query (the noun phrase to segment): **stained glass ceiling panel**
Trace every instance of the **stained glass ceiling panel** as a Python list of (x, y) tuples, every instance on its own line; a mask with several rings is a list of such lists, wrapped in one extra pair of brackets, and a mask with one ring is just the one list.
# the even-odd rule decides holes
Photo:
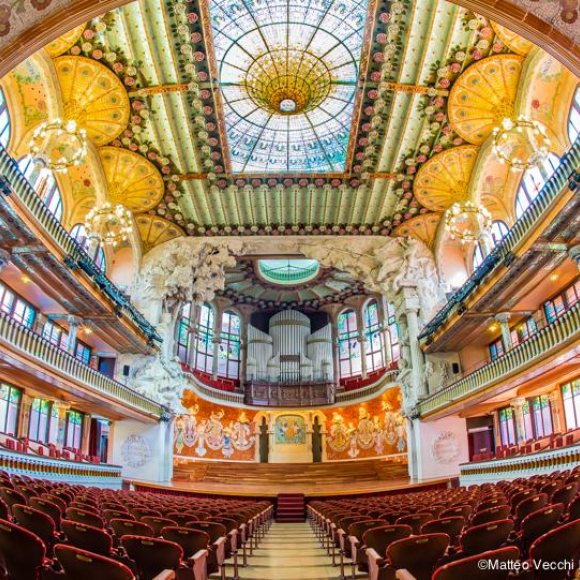
[(235, 173), (319, 173), (344, 171), (353, 112), (359, 67), (368, 9), (368, 0), (210, 0), (209, 7), (217, 71), (223, 99), (223, 112), (230, 154), (231, 170)]

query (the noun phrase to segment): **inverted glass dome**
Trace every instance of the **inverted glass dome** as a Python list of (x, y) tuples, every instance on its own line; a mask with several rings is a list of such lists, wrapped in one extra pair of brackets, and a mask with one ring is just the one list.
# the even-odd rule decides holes
[(308, 282), (316, 277), (320, 269), (319, 263), (315, 260), (303, 259), (288, 259), (284, 260), (276, 259), (268, 259), (264, 260), (258, 260), (258, 270), (262, 277), (268, 282), (281, 285), (294, 285)]

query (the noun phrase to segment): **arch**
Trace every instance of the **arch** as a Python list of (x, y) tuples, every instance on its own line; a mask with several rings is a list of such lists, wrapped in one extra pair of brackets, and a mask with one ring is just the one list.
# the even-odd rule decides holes
[(339, 374), (340, 378), (345, 378), (362, 375), (362, 358), (359, 338), (361, 329), (358, 328), (358, 324), (356, 311), (351, 307), (347, 307), (341, 311), (337, 318), (337, 334), (339, 357)]
[(53, 173), (49, 170), (40, 166), (30, 155), (26, 155), (18, 161), (18, 167), (24, 176), (40, 197), (48, 209), (58, 221), (62, 221), (63, 214), (64, 210), (63, 199), (59, 185), (56, 178)]
[(240, 375), (241, 357), (241, 331), (242, 317), (231, 309), (229, 308), (222, 313), (220, 324), (220, 340), (215, 354), (218, 358), (217, 367), (217, 375), (223, 377), (233, 379), (238, 379)]
[(104, 273), (106, 272), (107, 262), (105, 251), (100, 243), (94, 251), (94, 255), (91, 255), (91, 243), (88, 237), (84, 224), (78, 223), (73, 226), (70, 231), (71, 237), (80, 245), (82, 249), (86, 251), (94, 261), (96, 266)]
[[(491, 248), (488, 249), (492, 250), (506, 235), (510, 231), (506, 223), (500, 220), (495, 220), (492, 224), (490, 235)], [(473, 268), (475, 271), (483, 261), (485, 256), (485, 252), (480, 241), (475, 246), (473, 254)]]
[(366, 367), (368, 372), (372, 372), (386, 367), (385, 360), (384, 335), (383, 333), (379, 307), (376, 298), (372, 298), (363, 305), (362, 315), (364, 328), (363, 330), (366, 343)]

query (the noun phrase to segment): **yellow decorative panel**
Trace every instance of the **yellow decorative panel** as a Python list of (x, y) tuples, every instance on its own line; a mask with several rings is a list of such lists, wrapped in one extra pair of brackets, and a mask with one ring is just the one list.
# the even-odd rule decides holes
[(395, 229), (394, 234), (398, 236), (412, 236), (424, 242), (427, 246), (431, 247), (433, 243), (442, 213), (428, 213), (426, 214), (417, 216), (411, 219), (406, 221)]
[(513, 52), (522, 56), (526, 56), (534, 46), (534, 44), (526, 39), (518, 35), (507, 28), (494, 22), (491, 22), (491, 26), (501, 41)]
[(471, 145), (463, 145), (439, 153), (426, 162), (420, 169), (414, 182), (414, 194), (418, 201), (425, 207), (436, 212), (444, 211), (455, 202), (464, 201), (468, 198), (468, 187), (471, 174), (479, 151), (478, 147)]
[(45, 49), (51, 58), (55, 58), (68, 51), (78, 40), (86, 28), (86, 22), (64, 34), (52, 42), (46, 45)]
[(130, 113), (130, 105), (128, 96), (123, 85), (116, 75), (105, 66), (89, 58), (70, 56), (57, 57), (54, 61), (64, 100), (64, 118), (76, 120), (79, 125), (87, 130), (88, 137), (98, 146), (105, 145), (120, 135), (128, 124)]
[(153, 164), (138, 154), (122, 148), (112, 147), (104, 147), (99, 149), (99, 153), (104, 169), (108, 187), (107, 200), (114, 204), (120, 203), (135, 213), (145, 211), (154, 207), (160, 202), (164, 192), (164, 184), (160, 173)]
[(173, 223), (161, 217), (145, 215), (141, 215), (136, 217), (136, 221), (143, 244), (143, 253), (145, 254), (155, 246), (163, 243), (177, 237), (184, 235), (183, 231)]
[(470, 143), (477, 145), (481, 145), (504, 118), (513, 116), (515, 99), (522, 69), (523, 57), (516, 55), (497, 55), (482, 60), (471, 66), (458, 78), (450, 93), (448, 105), (448, 112), (450, 124), (457, 134)]

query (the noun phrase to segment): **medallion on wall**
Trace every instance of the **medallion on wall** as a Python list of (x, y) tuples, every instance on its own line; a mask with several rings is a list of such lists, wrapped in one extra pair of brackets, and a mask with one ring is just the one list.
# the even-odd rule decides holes
[(432, 443), (432, 455), (436, 463), (445, 464), (453, 463), (459, 456), (460, 452), (459, 443), (455, 434), (449, 431), (442, 431)]
[(306, 425), (303, 417), (296, 415), (283, 415), (276, 418), (275, 429), (275, 440), (277, 444), (304, 444), (306, 441)]
[(139, 468), (147, 464), (151, 458), (151, 450), (147, 441), (141, 436), (136, 434), (132, 434), (123, 442), (121, 449), (121, 455), (124, 463), (130, 467), (135, 468)]

